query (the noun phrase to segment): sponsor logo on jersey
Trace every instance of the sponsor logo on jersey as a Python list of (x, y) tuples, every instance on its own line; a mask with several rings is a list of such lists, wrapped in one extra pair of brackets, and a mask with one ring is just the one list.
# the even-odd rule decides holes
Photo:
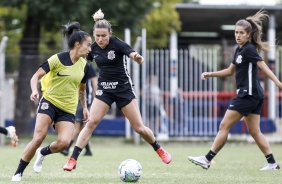
[(116, 89), (116, 87), (118, 84), (118, 82), (101, 82), (101, 87), (102, 85), (103, 89)]
[(239, 54), (236, 60), (237, 61), (235, 62), (239, 64), (242, 63), (242, 58), (244, 58), (240, 55)]
[(115, 57), (115, 51), (109, 51), (108, 54), (108, 58), (109, 60), (113, 60)]

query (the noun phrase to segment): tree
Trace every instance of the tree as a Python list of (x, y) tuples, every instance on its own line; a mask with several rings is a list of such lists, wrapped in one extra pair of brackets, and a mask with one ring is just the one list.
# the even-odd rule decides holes
[(179, 19), (179, 16), (174, 6), (177, 3), (181, 1), (182, 0), (158, 0), (154, 2), (154, 7), (151, 12), (147, 14), (145, 20), (141, 22), (144, 28), (146, 28), (147, 32), (147, 47), (150, 48), (158, 48), (167, 47), (168, 43), (169, 34), (173, 31), (179, 31), (181, 27), (181, 23)]
[(139, 0), (122, 0), (124, 1), (108, 0), (107, 3), (97, 0), (87, 1), (67, 0), (69, 1), (50, 0), (46, 1), (22, 0), (1, 0), (0, 6), (16, 7), (20, 9), (26, 8), (26, 17), (23, 30), (22, 37), (19, 44), (20, 48), (19, 73), (17, 84), (16, 106), (15, 113), (14, 123), (18, 130), (19, 136), (25, 136), (31, 134), (31, 120), (30, 116), (32, 103), (29, 99), (31, 92), (29, 82), (34, 72), (38, 69), (40, 62), (39, 56), (40, 52), (39, 47), (40, 40), (43, 29), (50, 32), (58, 31), (62, 23), (66, 23), (69, 21), (78, 21), (82, 24), (82, 29), (90, 33), (92, 32), (93, 20), (91, 16), (94, 12), (100, 8), (103, 10), (106, 16), (105, 18), (111, 21), (114, 25), (118, 25), (120, 30), (126, 27), (133, 28), (146, 12), (150, 10), (151, 4), (151, 0), (142, 0), (141, 4)]

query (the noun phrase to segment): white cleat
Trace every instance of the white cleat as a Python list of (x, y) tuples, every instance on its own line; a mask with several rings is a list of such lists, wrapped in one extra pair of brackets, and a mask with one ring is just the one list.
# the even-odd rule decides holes
[(36, 173), (40, 173), (42, 169), (42, 165), (44, 160), (45, 155), (44, 157), (40, 152), (42, 148), (38, 148), (36, 152), (36, 155), (37, 157), (34, 163), (34, 167), (33, 165), (34, 170)]
[(205, 156), (201, 156), (197, 157), (188, 156), (188, 160), (195, 164), (200, 166), (204, 169), (208, 169), (210, 167), (211, 163), (211, 162), (207, 160)]
[(273, 164), (266, 164), (266, 166), (259, 170), (279, 170), (280, 168), (281, 167), (277, 164), (275, 163)]
[(22, 177), (23, 176), (19, 173), (15, 175), (14, 175), (11, 180), (12, 181), (16, 181), (17, 182), (21, 181)]
[(14, 146), (17, 146), (18, 142), (18, 136), (16, 134), (16, 130), (14, 126), (8, 126), (7, 128), (6, 126), (7, 133), (8, 131), (7, 138), (8, 136), (11, 140), (11, 144)]

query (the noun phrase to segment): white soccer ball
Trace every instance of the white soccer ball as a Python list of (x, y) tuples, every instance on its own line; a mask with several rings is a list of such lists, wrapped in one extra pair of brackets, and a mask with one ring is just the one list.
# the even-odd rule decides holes
[(121, 180), (125, 182), (137, 182), (140, 178), (142, 174), (142, 168), (141, 164), (137, 161), (133, 159), (129, 159), (125, 160), (119, 165), (118, 172), (119, 175)]

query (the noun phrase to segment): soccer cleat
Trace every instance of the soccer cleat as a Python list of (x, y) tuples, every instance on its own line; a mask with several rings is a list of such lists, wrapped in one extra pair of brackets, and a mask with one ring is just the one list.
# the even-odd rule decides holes
[(268, 164), (270, 163), (266, 164), (266, 166), (259, 170), (280, 170), (280, 166), (278, 164), (274, 163), (275, 164)]
[(23, 176), (19, 173), (15, 175), (14, 175), (11, 180), (12, 181), (21, 181), (22, 177)]
[(90, 151), (85, 151), (84, 156), (92, 156), (92, 152)]
[(200, 166), (204, 169), (208, 169), (210, 167), (211, 163), (211, 162), (207, 160), (205, 156), (194, 157), (190, 156), (189, 155), (188, 160), (195, 164)]
[(60, 152), (60, 153), (64, 155), (64, 156), (68, 156), (69, 152), (68, 149), (66, 149)]
[(68, 161), (68, 163), (63, 166), (63, 170), (66, 171), (71, 171), (76, 168), (76, 160), (74, 158), (70, 158)]
[(161, 147), (156, 151), (157, 153), (164, 163), (169, 164), (171, 161), (171, 155)]
[(34, 166), (33, 167), (35, 172), (37, 173), (41, 172), (42, 168), (42, 166), (44, 159), (45, 156), (42, 155), (40, 151), (41, 151), (42, 148), (38, 148), (36, 152), (36, 155), (37, 157), (34, 163)]
[(10, 126), (6, 127), (7, 132), (8, 132), (7, 136), (11, 139), (11, 143), (13, 146), (17, 146), (18, 142), (18, 136), (16, 134), (16, 130), (14, 126)]

